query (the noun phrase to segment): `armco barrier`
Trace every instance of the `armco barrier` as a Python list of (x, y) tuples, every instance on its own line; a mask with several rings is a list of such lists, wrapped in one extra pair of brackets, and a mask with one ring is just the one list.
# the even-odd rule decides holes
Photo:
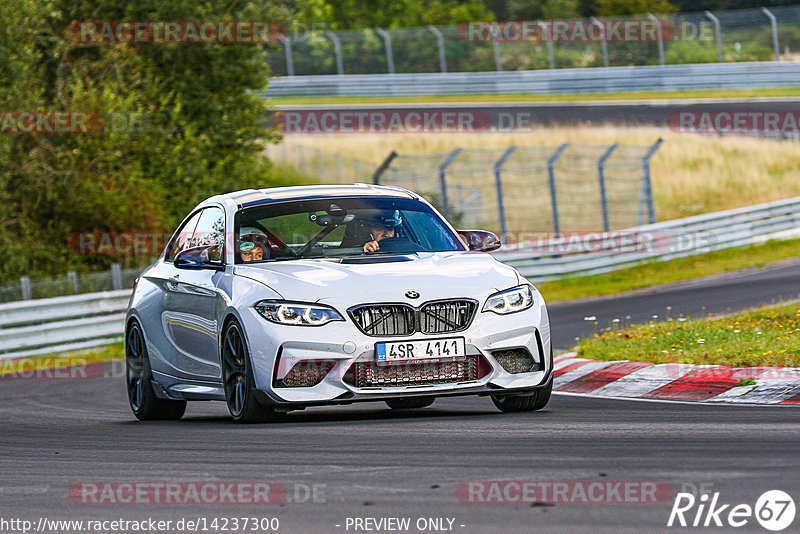
[(0, 359), (29, 356), (82, 349), (108, 344), (121, 339), (124, 327), (124, 318), (132, 290), (128, 289), (71, 296), (13, 302), (0, 305)]
[(619, 67), (489, 72), (344, 75), (320, 75), (294, 76), (271, 78), (268, 90), (262, 95), (267, 97), (288, 96), (401, 96), (469, 94), (504, 94), (523, 93), (538, 94), (692, 90), (703, 89), (745, 89), (800, 86), (800, 62), (772, 62), (688, 64), (684, 65)]
[[(607, 272), (647, 260), (658, 261), (761, 242), (771, 238), (800, 237), (800, 197), (642, 226), (630, 231), (654, 236), (651, 252), (567, 252), (536, 252), (526, 251), (526, 243), (506, 247), (493, 254), (496, 258), (517, 268), (525, 276), (536, 281)], [(124, 318), (130, 295), (130, 289), (81, 295), (14, 302), (0, 305), (0, 359), (28, 356), (82, 349), (106, 344), (121, 339), (124, 329)]]
[(497, 259), (515, 267), (525, 276), (536, 281), (549, 280), (571, 276), (604, 273), (648, 260), (664, 261), (675, 258), (761, 242), (771, 238), (800, 237), (800, 197), (790, 199), (641, 226), (630, 230), (639, 235), (653, 236), (654, 240), (650, 243), (652, 251), (619, 251), (597, 252), (580, 250), (570, 253), (569, 246), (561, 247), (567, 251), (563, 254), (557, 246), (554, 251), (540, 251), (548, 245), (537, 244), (538, 252), (526, 251), (527, 245), (523, 243), (502, 249), (494, 254)]

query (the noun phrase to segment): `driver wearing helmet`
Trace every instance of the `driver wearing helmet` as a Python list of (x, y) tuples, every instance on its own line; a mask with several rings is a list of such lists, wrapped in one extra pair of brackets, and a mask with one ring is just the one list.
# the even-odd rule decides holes
[(255, 229), (243, 229), (240, 233), (240, 237), (236, 247), (242, 262), (248, 262), (261, 261), (269, 258), (269, 242), (267, 236)]
[(402, 218), (398, 210), (380, 210), (365, 217), (362, 223), (364, 228), (368, 234), (370, 240), (364, 244), (363, 249), (365, 253), (375, 252), (380, 249), (380, 241), (395, 237), (395, 229), (402, 224)]

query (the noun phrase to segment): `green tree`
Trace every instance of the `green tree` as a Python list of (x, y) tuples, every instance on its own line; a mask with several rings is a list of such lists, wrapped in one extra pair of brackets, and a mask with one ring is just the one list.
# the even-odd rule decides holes
[(315, 24), (321, 24), (330, 29), (391, 28), (397, 27), (420, 26), (432, 24), (456, 24), (476, 20), (489, 20), (494, 17), (481, 0), (296, 0), (297, 21), (310, 27)]
[[(138, 116), (148, 118), (137, 131), (108, 129), (95, 133), (21, 133), (0, 135), (0, 199), (5, 209), (0, 211), (0, 246), (5, 260), (0, 265), (4, 277), (65, 271), (69, 268), (103, 268), (120, 258), (85, 256), (70, 250), (67, 245), (74, 233), (130, 231), (169, 232), (194, 203), (214, 193), (268, 184), (270, 165), (262, 154), (265, 144), (278, 137), (268, 125), (269, 111), (259, 94), (266, 86), (269, 73), (263, 46), (254, 44), (116, 44), (88, 45), (70, 40), (68, 27), (75, 21), (272, 21), (286, 16), (273, 3), (177, 0), (167, 3), (150, 0), (19, 0), (12, 5), (0, 3), (0, 102), (3, 110), (66, 110), (95, 113), (106, 118)], [(143, 258), (122, 258), (128, 265), (141, 264)]]
[(608, 17), (630, 15), (640, 15), (649, 13), (660, 14), (672, 13), (677, 12), (677, 8), (667, 0), (596, 0), (595, 7), (596, 15)]
[(508, 2), (509, 8), (509, 18), (517, 20), (536, 20), (540, 19), (545, 20), (579, 18), (579, 4), (578, 0), (511, 0)]

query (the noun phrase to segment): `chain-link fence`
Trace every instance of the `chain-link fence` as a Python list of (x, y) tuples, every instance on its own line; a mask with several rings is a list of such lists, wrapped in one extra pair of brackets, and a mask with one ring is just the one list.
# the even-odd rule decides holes
[(78, 273), (71, 271), (64, 275), (38, 278), (22, 277), (17, 281), (0, 285), (0, 303), (16, 301), (96, 292), (132, 288), (135, 280), (142, 270), (141, 268), (133, 269), (121, 269), (119, 264), (114, 264), (111, 271), (92, 273)]
[(614, 66), (786, 60), (797, 61), (800, 57), (800, 5), (765, 8), (663, 15), (647, 15), (601, 19), (546, 21), (511, 21), (496, 23), (477, 22), (451, 26), (335, 31), (315, 31), (281, 37), (281, 44), (269, 52), (272, 75), (290, 75), (455, 72), (479, 72), (505, 70), (525, 70)]
[(555, 147), (515, 147), (484, 149), (456, 149), (448, 153), (421, 155), (403, 155), (392, 153), (376, 176), (376, 183), (401, 186), (421, 194), (435, 205), (457, 227), (486, 229), (498, 232), (505, 238), (525, 232), (552, 232), (556, 234), (567, 232), (605, 231), (627, 228), (655, 222), (655, 216), (649, 164), (651, 158), (661, 144), (660, 140), (651, 146), (563, 144)]
[(371, 182), (373, 173), (377, 167), (376, 163), (331, 152), (290, 142), (286, 138), (278, 145), (269, 145), (266, 150), (266, 155), (271, 161), (294, 168), (307, 176), (315, 178), (324, 183), (338, 183), (347, 184), (357, 182)]

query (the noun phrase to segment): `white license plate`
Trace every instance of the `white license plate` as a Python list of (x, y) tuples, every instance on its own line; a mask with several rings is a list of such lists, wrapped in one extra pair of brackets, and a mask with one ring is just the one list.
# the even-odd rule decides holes
[(378, 363), (408, 363), (423, 360), (461, 358), (466, 357), (465, 338), (450, 338), (448, 339), (414, 340), (398, 342), (376, 343), (376, 359)]

